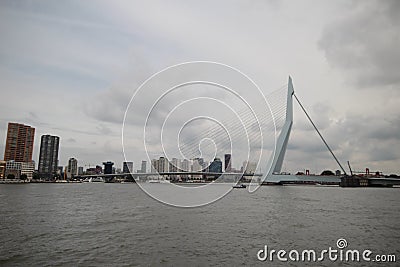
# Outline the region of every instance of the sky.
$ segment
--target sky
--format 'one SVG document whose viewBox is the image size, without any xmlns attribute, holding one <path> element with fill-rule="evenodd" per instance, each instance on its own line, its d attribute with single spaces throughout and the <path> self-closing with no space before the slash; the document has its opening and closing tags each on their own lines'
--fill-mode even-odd
<svg viewBox="0 0 400 267">
<path fill-rule="evenodd" d="M 37 128 L 33 158 L 37 163 L 41 134 L 51 134 L 61 136 L 59 161 L 64 167 L 71 156 L 77 158 L 79 166 L 88 167 L 110 160 L 120 168 L 124 159 L 121 140 L 122 124 L 126 109 L 133 94 L 144 81 L 157 72 L 172 65 L 190 61 L 209 61 L 222 63 L 238 69 L 252 79 L 266 96 L 287 83 L 288 76 L 293 77 L 294 90 L 343 165 L 349 160 L 354 169 L 400 173 L 400 35 L 400 1 L 141 1 L 39 1 L 0 1 L 0 85 L 1 95 L 0 118 L 0 150 L 4 151 L 8 121 L 24 123 Z M 325 169 L 338 170 L 337 165 L 298 106 L 294 102 L 294 123 L 282 171 L 294 172 L 308 170 L 318 174 Z M 134 161 L 136 169 L 140 168 L 139 162 L 147 159 L 137 140 L 137 151 L 128 160 Z M 141 99 L 145 103 L 153 96 L 150 87 Z M 240 168 L 241 160 L 233 158 L 233 165 Z"/>
</svg>

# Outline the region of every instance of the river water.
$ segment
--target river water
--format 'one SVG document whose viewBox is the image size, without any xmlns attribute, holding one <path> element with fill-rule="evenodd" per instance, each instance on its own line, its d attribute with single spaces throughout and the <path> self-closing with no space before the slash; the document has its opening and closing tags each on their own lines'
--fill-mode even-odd
<svg viewBox="0 0 400 267">
<path fill-rule="evenodd" d="M 397 254 L 397 263 L 385 263 L 378 266 L 396 266 L 400 260 L 400 188 L 349 188 L 306 186 L 266 186 L 251 194 L 241 189 L 234 190 L 217 202 L 198 208 L 176 208 L 159 203 L 148 196 L 135 184 L 122 184 L 86 183 L 81 184 L 48 184 L 0 185 L 0 266 L 210 266 L 236 266 L 240 265 L 277 266 L 307 265 L 312 266 L 335 266 L 374 265 L 363 262 L 356 263 L 323 261 L 317 263 L 281 262 L 276 259 L 272 262 L 257 260 L 257 252 L 266 245 L 271 249 L 298 250 L 313 249 L 317 251 L 331 247 L 336 248 L 336 241 L 340 238 L 346 238 L 348 248 L 362 250 L 369 249 L 375 254 Z"/>
</svg>

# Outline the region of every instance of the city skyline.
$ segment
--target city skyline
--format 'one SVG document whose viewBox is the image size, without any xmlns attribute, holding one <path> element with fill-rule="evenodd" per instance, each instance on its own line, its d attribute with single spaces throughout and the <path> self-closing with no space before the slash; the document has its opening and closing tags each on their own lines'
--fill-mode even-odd
<svg viewBox="0 0 400 267">
<path fill-rule="evenodd" d="M 4 152 L 4 162 L 8 168 L 5 169 L 5 176 L 10 173 L 14 174 L 19 178 L 21 174 L 29 172 L 29 180 L 35 170 L 42 179 L 52 179 L 57 176 L 61 179 L 70 179 L 76 176 L 92 171 L 89 165 L 85 165 L 86 169 L 79 164 L 79 160 L 70 156 L 66 165 L 59 163 L 58 157 L 60 141 L 60 137 L 48 134 L 42 135 L 40 138 L 39 158 L 37 162 L 32 158 L 35 135 L 35 129 L 29 125 L 9 121 L 7 131 L 6 148 Z M 209 171 L 219 173 L 225 172 L 238 171 L 236 168 L 232 167 L 231 154 L 224 154 L 224 166 L 219 158 L 215 157 L 212 161 L 205 161 L 204 158 L 198 157 L 188 159 L 174 158 L 168 159 L 165 155 L 158 158 L 152 158 L 149 162 L 151 163 L 150 172 Z M 96 164 L 96 173 L 112 174 L 117 172 L 128 173 L 146 173 L 148 172 L 146 159 L 141 161 L 140 169 L 134 170 L 134 161 L 125 161 L 121 163 L 121 168 L 113 167 L 114 161 L 103 162 L 104 168 Z M 254 174 L 256 170 L 256 163 L 252 162 L 244 161 L 240 171 L 248 171 L 248 166 L 252 165 L 251 169 Z"/>
<path fill-rule="evenodd" d="M 58 159 L 60 140 L 59 136 L 48 134 L 41 135 L 40 139 L 40 143 L 38 156 L 38 160 L 36 160 L 32 157 L 34 150 L 35 128 L 29 125 L 15 122 L 8 122 L 6 144 L 4 152 L 4 161 L 14 160 L 20 162 L 33 162 L 38 173 L 45 176 L 56 173 L 58 167 L 62 167 L 71 168 L 71 158 L 78 162 L 80 161 L 76 157 L 70 156 L 65 164 L 59 161 Z M 147 160 L 141 160 L 141 168 L 136 170 L 134 168 L 134 161 L 122 161 L 120 168 L 122 170 L 129 169 L 133 172 L 139 172 L 147 171 Z M 231 154 L 221 154 L 225 159 L 224 163 L 229 167 L 228 170 L 233 169 L 231 159 Z M 23 138 L 23 141 L 17 142 L 20 145 L 11 151 L 9 147 L 13 138 Z M 76 168 L 73 168 L 73 173 L 78 173 L 78 167 L 91 167 L 90 163 L 83 166 L 78 164 Z M 199 158 L 182 159 L 178 158 L 179 162 L 186 160 L 193 161 Z M 173 162 L 178 159 L 173 157 L 167 163 Z M 23 153 L 23 156 L 21 156 L 16 160 L 16 155 Z M 25 142 L 30 143 L 25 150 Z M 148 161 L 151 162 L 158 159 L 153 158 Z M 92 164 L 92 166 L 101 164 L 97 162 Z M 23 161 L 22 158 L 27 158 L 30 160 Z M 165 155 L 159 157 L 165 159 Z M 224 171 L 228 168 L 224 166 Z M 22 150 L 21 144 L 24 146 Z M 166 162 L 164 166 L 168 166 Z M 161 169 L 169 169 L 165 167 Z M 207 163 L 211 164 L 211 161 Z"/>
<path fill-rule="evenodd" d="M 0 73 L 0 85 L 7 100 L 2 104 L 0 112 L 0 140 L 6 140 L 7 121 L 15 121 L 30 125 L 37 129 L 37 135 L 50 134 L 62 137 L 62 149 L 59 156 L 60 164 L 65 165 L 70 157 L 76 157 L 84 166 L 109 160 L 120 163 L 124 161 L 120 138 L 124 111 L 134 90 L 146 79 L 156 72 L 171 65 L 192 60 L 207 60 L 225 63 L 238 68 L 254 79 L 266 95 L 286 82 L 288 74 L 293 76 L 296 90 L 316 123 L 341 161 L 350 161 L 355 169 L 361 170 L 367 168 L 388 173 L 399 173 L 399 109 L 398 105 L 400 81 L 396 72 L 399 67 L 399 41 L 395 34 L 398 24 L 395 13 L 396 5 L 390 1 L 380 3 L 372 1 L 362 5 L 345 1 L 322 3 L 309 2 L 295 3 L 285 1 L 247 4 L 232 4 L 227 12 L 223 3 L 214 3 L 212 12 L 205 3 L 197 3 L 192 6 L 183 6 L 175 2 L 159 3 L 161 12 L 154 15 L 153 4 L 124 2 L 117 6 L 103 1 L 95 5 L 88 3 L 54 3 L 45 1 L 39 4 L 0 2 L 0 30 L 2 34 Z M 306 169 L 316 172 L 326 168 L 333 169 L 337 166 L 296 106 L 294 122 L 283 169 L 290 172 Z M 139 163 L 146 158 L 144 151 L 138 151 L 138 158 L 126 159 Z M 36 163 L 39 157 L 39 142 L 35 142 L 33 156 Z M 5 142 L 0 142 L 0 150 L 4 151 Z M 363 28 L 369 29 L 367 33 L 361 34 Z M 222 21 L 220 13 L 227 13 Z M 370 17 L 376 18 L 372 24 Z M 233 159 L 235 165 L 241 164 Z"/>
</svg>

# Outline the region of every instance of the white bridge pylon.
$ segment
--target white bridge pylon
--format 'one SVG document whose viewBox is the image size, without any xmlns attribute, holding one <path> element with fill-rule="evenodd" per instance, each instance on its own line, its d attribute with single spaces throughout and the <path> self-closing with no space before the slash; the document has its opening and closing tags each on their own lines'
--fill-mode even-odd
<svg viewBox="0 0 400 267">
<path fill-rule="evenodd" d="M 294 90 L 291 77 L 289 75 L 286 109 L 286 116 L 284 124 L 276 141 L 275 153 L 273 159 L 270 170 L 265 177 L 266 181 L 272 174 L 277 174 L 281 173 L 282 166 L 286 151 L 293 123 L 293 98 Z"/>
<path fill-rule="evenodd" d="M 296 95 L 295 95 L 291 77 L 289 75 L 288 85 L 285 121 L 279 135 L 276 140 L 276 144 L 275 151 L 270 170 L 263 176 L 264 182 L 276 183 L 289 182 L 305 182 L 334 183 L 338 184 L 340 181 L 340 176 L 331 176 L 299 175 L 281 174 L 281 171 L 293 123 L 293 97 L 294 97 L 304 112 L 308 119 L 331 154 L 342 171 L 345 176 L 346 172 L 333 152 L 302 105 Z"/>
</svg>

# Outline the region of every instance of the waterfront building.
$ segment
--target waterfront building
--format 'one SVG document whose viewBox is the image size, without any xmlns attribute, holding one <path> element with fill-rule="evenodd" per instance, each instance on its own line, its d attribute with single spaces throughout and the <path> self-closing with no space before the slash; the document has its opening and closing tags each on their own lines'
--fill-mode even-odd
<svg viewBox="0 0 400 267">
<path fill-rule="evenodd" d="M 123 166 L 122 169 L 123 173 L 131 173 L 133 172 L 133 168 L 134 168 L 133 162 L 129 161 L 127 162 L 123 162 Z"/>
<path fill-rule="evenodd" d="M 59 142 L 60 138 L 58 136 L 46 135 L 42 135 L 41 138 L 40 151 L 39 156 L 38 171 L 40 176 L 46 178 L 52 178 L 56 175 L 58 163 Z"/>
<path fill-rule="evenodd" d="M 33 148 L 34 142 L 35 128 L 27 125 L 16 123 L 9 122 L 8 125 L 7 133 L 5 150 L 4 155 L 4 161 L 6 161 L 3 177 L 7 178 L 8 175 L 12 175 L 17 179 L 21 178 L 21 175 L 26 176 L 27 179 L 32 179 L 34 168 L 34 161 L 32 161 Z"/>
<path fill-rule="evenodd" d="M 4 161 L 8 161 L 13 160 L 17 162 L 32 162 L 32 158 L 33 148 L 34 142 L 35 128 L 27 125 L 17 123 L 13 123 L 9 122 L 8 126 L 5 151 L 4 156 Z"/>
<path fill-rule="evenodd" d="M 35 165 L 33 161 L 29 162 L 19 162 L 12 160 L 6 162 L 6 164 L 4 176 L 5 178 L 10 177 L 11 174 L 15 179 L 19 179 L 23 177 L 25 175 L 27 179 L 31 180 L 32 178 L 35 167 Z"/>
<path fill-rule="evenodd" d="M 26 177 L 29 181 L 30 180 L 33 178 L 33 174 L 35 170 L 35 165 L 34 161 L 30 161 L 32 162 L 21 162 L 21 175 L 26 175 Z"/>
<path fill-rule="evenodd" d="M 63 174 L 63 178 L 65 181 L 68 177 L 67 178 L 68 174 L 67 176 L 68 169 L 68 166 L 64 166 Z"/>
<path fill-rule="evenodd" d="M 95 170 L 95 174 L 99 174 L 103 173 L 103 168 L 101 166 L 97 165 L 96 164 Z"/>
<path fill-rule="evenodd" d="M 191 169 L 193 172 L 202 172 L 203 167 L 202 165 L 204 161 L 200 158 L 195 158 L 192 160 L 192 164 Z M 192 175 L 192 178 L 195 179 L 201 179 L 202 177 L 202 175 Z"/>
<path fill-rule="evenodd" d="M 180 161 L 176 158 L 172 158 L 172 159 L 169 164 L 169 172 L 177 172 L 181 169 L 179 169 L 179 165 Z M 171 178 L 173 180 L 177 179 L 179 177 L 176 175 L 171 175 L 170 179 Z"/>
<path fill-rule="evenodd" d="M 183 159 L 181 163 L 181 170 L 184 171 L 189 171 L 190 169 L 190 161 L 186 159 Z"/>
<path fill-rule="evenodd" d="M 222 160 L 221 162 L 220 158 L 216 158 L 213 160 L 214 161 L 210 163 L 209 168 L 209 172 L 218 173 L 222 173 Z M 214 178 L 218 178 L 219 176 L 220 175 L 215 175 Z"/>
<path fill-rule="evenodd" d="M 58 166 L 57 169 L 57 175 L 62 179 L 64 179 L 64 170 L 63 172 L 64 168 L 63 166 Z"/>
<path fill-rule="evenodd" d="M 113 167 L 114 163 L 110 161 L 106 161 L 108 162 L 103 162 L 104 168 L 104 174 L 112 174 L 113 172 Z"/>
<path fill-rule="evenodd" d="M 67 178 L 70 179 L 77 175 L 78 167 L 77 165 L 78 163 L 77 159 L 73 158 L 70 158 L 68 162 L 67 171 Z"/>
<path fill-rule="evenodd" d="M 232 170 L 231 159 L 231 154 L 225 154 L 224 156 L 225 166 L 224 164 L 225 168 L 225 172 L 230 172 Z"/>
<path fill-rule="evenodd" d="M 211 172 L 218 173 L 222 173 L 222 160 L 221 162 L 220 158 L 215 158 L 213 162 L 212 161 L 209 167 L 209 171 Z"/>
<path fill-rule="evenodd" d="M 197 158 L 197 160 L 199 164 L 201 167 L 201 171 L 203 171 L 203 172 L 207 171 L 207 167 L 208 163 L 202 158 Z"/>
<path fill-rule="evenodd" d="M 91 175 L 96 174 L 96 168 L 87 168 L 85 172 L 86 175 Z"/>
<path fill-rule="evenodd" d="M 14 160 L 8 160 L 10 161 L 6 161 L 5 176 L 5 178 L 9 179 L 10 177 L 14 177 L 15 179 L 19 179 L 21 174 L 21 162 L 18 162 Z"/>
<path fill-rule="evenodd" d="M 141 163 L 141 173 L 146 173 L 147 171 L 147 161 L 144 161 L 144 159 Z"/>
<path fill-rule="evenodd" d="M 169 168 L 169 163 L 168 159 L 164 157 L 160 157 L 158 161 L 159 161 L 158 164 L 158 172 L 168 172 Z"/>
<path fill-rule="evenodd" d="M 6 178 L 5 175 L 6 165 L 6 161 L 1 161 L 0 159 L 0 179 L 2 179 Z"/>
<path fill-rule="evenodd" d="M 156 159 L 152 159 L 151 162 L 151 173 L 155 173 L 158 172 L 158 160 Z"/>
<path fill-rule="evenodd" d="M 177 172 L 179 168 L 179 160 L 176 158 L 172 158 L 172 159 L 169 165 L 169 171 L 172 172 Z"/>
<path fill-rule="evenodd" d="M 186 172 L 190 171 L 190 161 L 186 159 L 183 159 L 181 163 L 181 170 L 184 171 L 188 171 Z M 181 178 L 186 180 L 187 179 L 190 177 L 187 175 L 181 175 Z"/>
<path fill-rule="evenodd" d="M 84 168 L 81 166 L 79 166 L 78 169 L 78 175 L 83 175 L 84 171 Z"/>
</svg>

